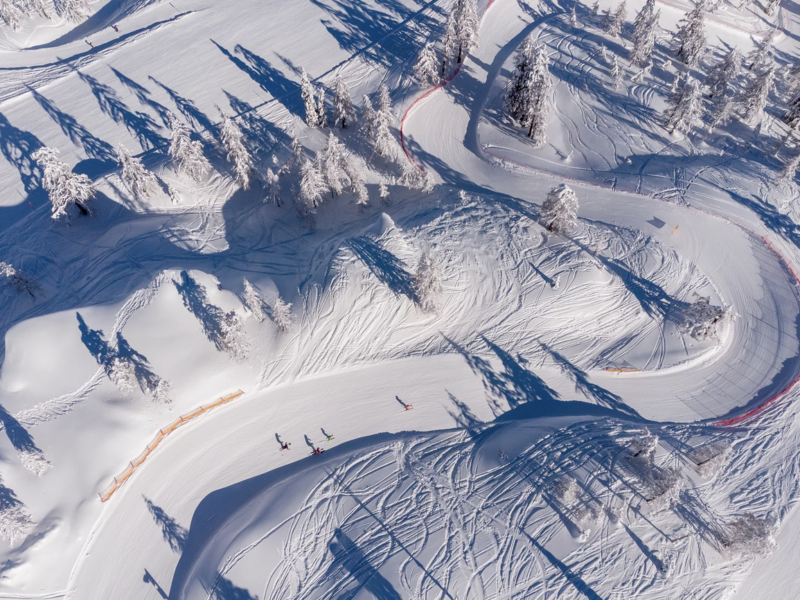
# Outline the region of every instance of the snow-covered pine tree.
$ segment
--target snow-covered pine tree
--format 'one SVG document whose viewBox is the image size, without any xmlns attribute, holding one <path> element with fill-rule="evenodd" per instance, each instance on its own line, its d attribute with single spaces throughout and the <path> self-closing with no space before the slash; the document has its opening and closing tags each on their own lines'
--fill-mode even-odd
<svg viewBox="0 0 800 600">
<path fill-rule="evenodd" d="M 670 134 L 676 131 L 685 133 L 689 131 L 699 120 L 702 109 L 700 87 L 695 79 L 690 76 L 686 76 L 686 80 L 678 85 L 669 100 L 670 107 L 665 111 L 666 120 L 665 125 Z"/>
<path fill-rule="evenodd" d="M 42 147 L 31 156 L 43 171 L 42 180 L 42 185 L 47 192 L 52 205 L 52 219 L 59 219 L 67 217 L 67 211 L 69 206 L 74 204 L 83 214 L 89 214 L 88 201 L 94 197 L 96 192 L 92 182 L 86 175 L 73 173 L 67 164 L 59 160 L 59 150 L 52 148 Z"/>
<path fill-rule="evenodd" d="M 552 87 L 548 65 L 548 57 L 544 48 L 538 48 L 535 52 L 533 65 L 530 79 L 531 83 L 530 92 L 531 98 L 527 118 L 529 124 L 528 137 L 532 139 L 536 147 L 542 146 L 546 141 L 547 120 L 549 115 L 550 92 Z"/>
<path fill-rule="evenodd" d="M 800 153 L 797 153 L 785 163 L 781 171 L 780 180 L 781 183 L 793 181 L 796 175 L 797 170 L 800 165 Z"/>
<path fill-rule="evenodd" d="M 401 170 L 401 176 L 398 181 L 399 184 L 410 188 L 416 188 L 421 187 L 422 181 L 422 177 L 416 165 L 404 155 L 400 155 L 398 159 Z"/>
<path fill-rule="evenodd" d="M 318 103 L 317 101 L 317 110 L 318 126 L 321 128 L 327 128 L 329 123 L 328 116 L 328 111 L 325 99 L 325 89 L 320 86 L 317 90 Z"/>
<path fill-rule="evenodd" d="M 35 293 L 40 289 L 36 281 L 20 270 L 15 269 L 12 265 L 5 262 L 0 261 L 0 283 L 15 290 L 19 294 L 28 294 L 31 298 L 35 298 Z"/>
<path fill-rule="evenodd" d="M 167 184 L 167 188 L 168 194 L 172 203 L 176 205 L 180 203 L 180 195 L 173 185 Z"/>
<path fill-rule="evenodd" d="M 617 55 L 613 55 L 612 64 L 610 71 L 610 75 L 612 79 L 615 90 L 618 88 L 622 81 L 622 70 L 619 64 L 618 60 Z"/>
<path fill-rule="evenodd" d="M 705 0 L 699 0 L 692 11 L 691 10 L 681 22 L 682 24 L 676 35 L 678 46 L 677 57 L 685 64 L 690 67 L 695 67 L 699 62 L 702 57 L 706 47 L 706 39 L 704 23 L 704 15 L 706 8 Z"/>
<path fill-rule="evenodd" d="M 364 95 L 363 100 L 363 105 L 361 117 L 361 123 L 362 133 L 369 139 L 374 139 L 377 127 L 376 128 L 377 114 L 368 95 Z"/>
<path fill-rule="evenodd" d="M 13 0 L 0 0 L 0 18 L 15 31 L 19 29 L 21 21 L 24 15 L 22 13 L 15 4 Z"/>
<path fill-rule="evenodd" d="M 54 4 L 56 12 L 59 16 L 69 21 L 78 23 L 86 19 L 86 18 L 90 13 L 90 9 L 87 0 L 54 0 Z"/>
<path fill-rule="evenodd" d="M 317 164 L 307 158 L 301 169 L 301 173 L 300 190 L 299 194 L 304 203 L 314 208 L 317 208 L 324 194 L 327 190 L 325 183 L 325 179 Z"/>
<path fill-rule="evenodd" d="M 427 169 L 422 177 L 421 188 L 424 193 L 430 193 L 434 190 L 436 183 L 434 178 L 430 169 Z"/>
<path fill-rule="evenodd" d="M 158 189 L 158 183 L 155 175 L 144 167 L 141 160 L 131 155 L 124 146 L 120 143 L 117 148 L 117 156 L 122 168 L 121 178 L 128 189 L 137 199 L 147 198 L 152 193 Z"/>
<path fill-rule="evenodd" d="M 767 61 L 770 56 L 773 42 L 778 32 L 778 28 L 773 28 L 767 35 L 763 37 L 761 41 L 757 43 L 754 49 L 747 57 L 748 70 L 751 71 L 758 68 Z"/>
<path fill-rule="evenodd" d="M 570 24 L 572 27 L 576 27 L 578 22 L 577 19 L 575 4 L 573 4 L 570 13 L 569 20 Z"/>
<path fill-rule="evenodd" d="M 457 62 L 461 63 L 466 55 L 470 53 L 478 41 L 478 34 L 480 23 L 477 12 L 477 7 L 476 0 L 456 0 L 458 52 Z"/>
<path fill-rule="evenodd" d="M 313 228 L 315 224 L 316 207 L 299 191 L 295 185 L 292 185 L 291 192 L 293 204 L 299 217 L 306 221 L 309 227 Z"/>
<path fill-rule="evenodd" d="M 389 204 L 390 202 L 389 198 L 390 194 L 388 187 L 383 181 L 379 185 L 379 196 L 384 204 Z"/>
<path fill-rule="evenodd" d="M 774 15 L 776 8 L 780 5 L 780 0 L 767 0 L 765 10 L 766 14 L 770 16 Z"/>
<path fill-rule="evenodd" d="M 363 175 L 365 168 L 362 162 L 356 157 L 350 155 L 345 157 L 343 167 L 350 182 L 351 190 L 356 197 L 356 204 L 362 207 L 367 206 L 369 198 L 368 191 L 365 184 Z"/>
<path fill-rule="evenodd" d="M 413 287 L 418 305 L 426 312 L 435 312 L 438 308 L 440 298 L 443 289 L 442 280 L 442 271 L 438 261 L 436 261 L 430 252 L 426 251 L 420 257 L 414 276 Z"/>
<path fill-rule="evenodd" d="M 562 234 L 570 233 L 577 224 L 578 201 L 577 196 L 573 190 L 564 183 L 551 189 L 540 209 L 538 219 L 540 224 L 549 231 Z"/>
<path fill-rule="evenodd" d="M 594 18 L 598 15 L 599 9 L 599 2 L 596 0 L 592 6 L 590 13 L 590 17 Z"/>
<path fill-rule="evenodd" d="M 192 141 L 189 127 L 172 114 L 168 113 L 169 123 L 172 131 L 170 141 L 169 155 L 177 167 L 178 171 L 185 173 L 198 182 L 210 169 L 210 164 L 204 155 L 201 141 Z"/>
<path fill-rule="evenodd" d="M 599 51 L 601 55 L 604 60 L 608 60 L 607 48 L 606 48 L 605 44 L 601 43 L 599 49 Z"/>
<path fill-rule="evenodd" d="M 24 0 L 18 4 L 22 11 L 29 15 L 39 15 L 44 18 L 51 18 L 50 8 L 52 8 L 52 2 L 49 0 Z"/>
<path fill-rule="evenodd" d="M 304 68 L 301 74 L 301 97 L 305 106 L 306 118 L 306 122 L 309 127 L 314 128 L 319 126 L 319 121 L 318 108 L 315 96 L 315 91 Z"/>
<path fill-rule="evenodd" d="M 338 140 L 332 130 L 329 135 L 327 145 L 322 154 L 322 172 L 328 187 L 333 197 L 340 195 L 347 184 L 349 179 L 345 170 L 347 161 L 345 148 Z"/>
<path fill-rule="evenodd" d="M 774 86 L 774 74 L 775 68 L 774 64 L 770 64 L 743 90 L 741 103 L 744 110 L 744 119 L 750 125 L 754 125 L 758 123 L 762 120 L 769 96 Z"/>
<path fill-rule="evenodd" d="M 524 40 L 515 56 L 515 68 L 508 82 L 505 97 L 505 109 L 512 118 L 524 126 L 528 114 L 531 101 L 530 89 L 531 85 L 531 77 L 535 56 L 536 49 L 534 37 L 530 35 Z"/>
<path fill-rule="evenodd" d="M 791 101 L 790 101 L 788 109 L 783 118 L 786 123 L 788 124 L 791 129 L 797 129 L 800 124 L 800 93 L 799 91 Z"/>
<path fill-rule="evenodd" d="M 391 100 L 387 86 L 383 83 L 379 89 L 379 101 L 378 110 L 376 114 L 375 148 L 379 155 L 392 159 L 397 158 L 397 144 L 391 132 L 390 126 L 393 119 Z"/>
<path fill-rule="evenodd" d="M 650 59 L 655 43 L 658 32 L 658 23 L 660 15 L 660 11 L 656 12 L 655 7 L 655 0 L 647 0 L 643 8 L 636 17 L 634 21 L 634 29 L 632 37 L 633 47 L 630 56 L 630 62 L 644 68 Z"/>
<path fill-rule="evenodd" d="M 612 14 L 610 14 L 609 19 L 606 25 L 605 32 L 614 37 L 619 36 L 625 23 L 627 15 L 626 0 L 622 0 L 618 6 Z"/>
<path fill-rule="evenodd" d="M 720 99 L 726 95 L 729 87 L 733 85 L 739 76 L 741 68 L 742 60 L 741 54 L 738 48 L 734 47 L 724 58 L 711 69 L 705 81 L 705 84 L 709 91 L 709 97 Z"/>
<path fill-rule="evenodd" d="M 254 286 L 245 278 L 243 279 L 244 291 L 244 298 L 246 306 L 257 321 L 262 322 L 266 316 L 263 309 L 264 307 L 264 303 L 263 299 Z"/>
<path fill-rule="evenodd" d="M 353 104 L 347 85 L 341 75 L 337 74 L 334 80 L 333 87 L 333 108 L 334 118 L 336 125 L 342 128 L 346 128 L 351 123 L 355 121 L 355 110 Z"/>
<path fill-rule="evenodd" d="M 263 177 L 266 190 L 266 195 L 264 201 L 268 203 L 274 203 L 275 205 L 280 207 L 282 204 L 282 191 L 279 177 L 271 168 L 267 168 L 264 178 Z"/>
<path fill-rule="evenodd" d="M 456 12 L 454 9 L 450 14 L 447 21 L 442 44 L 442 52 L 441 77 L 444 77 L 447 67 L 449 61 L 454 58 L 459 45 L 458 40 L 458 25 L 456 19 Z"/>
<path fill-rule="evenodd" d="M 714 129 L 718 127 L 723 126 L 729 122 L 733 116 L 736 105 L 736 100 L 732 95 L 727 94 L 718 100 L 716 107 L 712 115 L 712 121 L 709 127 L 709 133 Z"/>
<path fill-rule="evenodd" d="M 291 310 L 292 304 L 283 301 L 280 296 L 277 296 L 270 308 L 273 322 L 278 326 L 281 331 L 285 332 L 289 330 L 293 323 L 293 318 Z"/>
<path fill-rule="evenodd" d="M 432 41 L 424 47 L 414 67 L 414 77 L 423 85 L 433 85 L 437 83 L 439 79 L 438 66 L 438 58 Z"/>
<path fill-rule="evenodd" d="M 610 8 L 608 8 L 603 12 L 603 17 L 601 23 L 601 28 L 603 31 L 607 31 L 612 22 L 613 18 Z"/>
<path fill-rule="evenodd" d="M 253 169 L 253 162 L 251 154 L 244 142 L 244 136 L 240 128 L 236 122 L 219 107 L 217 107 L 221 115 L 222 119 L 220 130 L 220 137 L 224 148 L 227 153 L 228 160 L 233 163 L 237 181 L 244 190 L 248 189 L 250 185 L 250 176 Z"/>
</svg>

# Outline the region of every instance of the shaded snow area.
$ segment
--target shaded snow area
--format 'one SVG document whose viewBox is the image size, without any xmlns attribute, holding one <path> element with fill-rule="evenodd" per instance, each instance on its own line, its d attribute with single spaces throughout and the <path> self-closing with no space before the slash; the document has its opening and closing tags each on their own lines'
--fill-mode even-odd
<svg viewBox="0 0 800 600">
<path fill-rule="evenodd" d="M 0 0 L 0 564 L 0 599 L 141 600 L 704 599 L 795 599 L 800 486 L 800 251 L 798 190 L 800 85 L 797 51 L 800 13 L 793 2 L 708 2 L 698 9 L 686 0 L 580 3 L 539 0 Z M 736 48 L 743 58 L 739 75 L 721 79 L 714 69 Z M 658 24 L 645 32 L 636 16 L 660 11 Z M 648 60 L 640 60 L 645 37 L 653 43 Z"/>
</svg>

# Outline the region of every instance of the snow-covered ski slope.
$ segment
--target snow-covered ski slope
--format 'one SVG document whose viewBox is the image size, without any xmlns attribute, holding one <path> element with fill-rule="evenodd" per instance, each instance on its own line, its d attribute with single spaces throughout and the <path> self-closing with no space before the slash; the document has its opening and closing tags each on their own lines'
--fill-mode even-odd
<svg viewBox="0 0 800 600">
<path fill-rule="evenodd" d="M 795 383 L 800 372 L 798 252 L 792 186 L 769 187 L 779 161 L 763 155 L 780 133 L 772 120 L 760 139 L 742 125 L 706 136 L 668 136 L 658 120 L 668 89 L 661 77 L 614 91 L 598 45 L 625 56 L 626 49 L 600 31 L 582 4 L 575 28 L 565 18 L 572 5 L 500 0 L 481 4 L 480 43 L 448 84 L 427 96 L 410 75 L 423 42 L 438 39 L 449 4 L 443 1 L 113 0 L 93 4 L 93 15 L 80 25 L 34 19 L 19 32 L 5 32 L 0 74 L 0 257 L 37 280 L 34 298 L 3 289 L 0 389 L 0 532 L 21 531 L 0 553 L 0 598 L 147 599 L 384 598 L 792 598 L 800 451 Z M 342 134 L 349 149 L 373 165 L 366 174 L 372 205 L 358 211 L 349 195 L 322 204 L 313 229 L 290 206 L 265 205 L 261 186 L 239 190 L 214 139 L 218 105 L 238 116 L 261 165 L 285 161 L 294 136 L 314 155 L 328 132 L 306 128 L 299 91 L 300 69 L 327 86 L 341 73 L 355 101 L 387 82 L 408 155 L 440 183 L 430 195 L 391 185 L 391 204 L 381 204 L 377 186 L 392 172 L 354 132 Z M 502 117 L 501 98 L 516 47 L 532 32 L 550 50 L 555 87 L 548 146 L 536 150 Z M 66 161 L 97 181 L 94 217 L 53 224 L 32 153 L 42 145 L 57 147 Z M 199 184 L 175 173 L 166 157 L 167 111 L 175 112 L 200 134 L 215 170 Z M 178 205 L 162 193 L 147 203 L 132 199 L 119 178 L 113 150 L 121 141 L 179 193 Z M 770 24 L 758 9 L 738 11 L 726 6 L 707 23 L 711 45 L 739 44 L 745 53 Z M 578 193 L 580 223 L 572 236 L 553 235 L 537 223 L 538 208 L 549 189 L 565 180 Z M 698 341 L 680 329 L 681 313 L 700 294 L 736 312 L 716 341 Z M 240 388 L 246 394 L 174 430 L 105 503 L 98 497 L 159 431 L 180 416 Z M 422 252 L 430 250 L 441 264 L 445 286 L 438 311 L 425 314 L 414 301 L 413 270 Z M 284 333 L 269 318 L 259 322 L 244 303 L 243 277 L 270 303 L 278 294 L 292 305 L 295 323 Z M 750 513 L 776 531 L 777 549 L 756 559 L 740 521 Z M 797 5 L 785 3 L 772 21 L 784 28 L 775 53 L 784 63 L 796 54 Z M 660 3 L 663 27 L 673 31 L 688 3 Z M 241 323 L 229 342 L 230 313 Z M 114 360 L 134 366 L 127 376 Z"/>
</svg>

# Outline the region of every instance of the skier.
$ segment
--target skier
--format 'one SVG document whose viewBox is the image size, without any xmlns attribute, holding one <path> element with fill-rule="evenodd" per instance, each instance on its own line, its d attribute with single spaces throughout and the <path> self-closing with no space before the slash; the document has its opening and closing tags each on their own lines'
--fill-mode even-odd
<svg viewBox="0 0 800 600">
<path fill-rule="evenodd" d="M 282 441 L 280 450 L 282 451 L 285 450 L 289 450 L 289 448 L 290 444 L 286 442 L 283 442 Z"/>
<path fill-rule="evenodd" d="M 118 26 L 115 24 L 113 26 L 112 24 L 112 28 L 116 31 L 114 32 L 119 32 Z"/>
<path fill-rule="evenodd" d="M 318 447 L 316 447 L 312 453 L 313 454 L 315 455 L 320 454 L 324 452 L 324 450 Z"/>
<path fill-rule="evenodd" d="M 94 46 L 90 41 L 86 40 L 85 40 L 88 45 L 89 45 L 93 50 Z"/>
<path fill-rule="evenodd" d="M 334 438 L 334 436 L 329 434 L 325 434 L 326 436 L 327 441 L 332 441 Z"/>
</svg>

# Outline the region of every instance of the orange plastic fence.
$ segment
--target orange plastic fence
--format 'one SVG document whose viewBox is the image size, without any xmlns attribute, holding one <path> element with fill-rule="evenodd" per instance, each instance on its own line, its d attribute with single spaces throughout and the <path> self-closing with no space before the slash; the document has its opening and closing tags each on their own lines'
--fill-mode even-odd
<svg viewBox="0 0 800 600">
<path fill-rule="evenodd" d="M 101 502 L 107 502 L 113 495 L 158 446 L 165 437 L 182 425 L 196 418 L 212 409 L 236 399 L 244 394 L 243 390 L 238 390 L 237 392 L 221 398 L 210 404 L 201 406 L 189 413 L 181 416 L 172 423 L 158 432 L 152 441 L 148 444 L 143 452 L 131 462 L 119 476 L 114 478 L 113 482 L 102 492 L 99 494 Z"/>
</svg>

